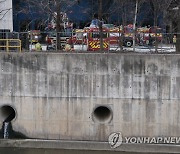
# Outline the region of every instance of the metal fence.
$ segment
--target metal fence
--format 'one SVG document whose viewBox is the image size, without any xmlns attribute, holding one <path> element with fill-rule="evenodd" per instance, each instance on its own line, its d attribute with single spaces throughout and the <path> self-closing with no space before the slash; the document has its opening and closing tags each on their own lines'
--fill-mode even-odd
<svg viewBox="0 0 180 154">
<path fill-rule="evenodd" d="M 123 34 L 115 32 L 103 32 L 102 41 L 100 39 L 99 32 L 81 32 L 74 32 L 70 33 L 42 32 L 38 33 L 32 32 L 10 32 L 0 33 L 0 51 L 17 52 L 21 51 L 24 52 L 40 52 L 38 51 L 47 52 L 154 52 L 163 53 L 176 52 L 176 38 L 178 34 L 170 33 L 163 33 L 155 35 L 156 34 L 149 34 L 145 33 L 137 34 L 134 40 L 135 44 L 133 47 L 133 34 Z M 57 37 L 59 37 L 59 42 L 57 41 Z M 100 42 L 103 42 L 102 46 L 101 47 Z"/>
<path fill-rule="evenodd" d="M 21 40 L 19 39 L 0 39 L 0 49 L 3 51 L 4 50 L 8 52 L 11 51 L 17 51 L 21 52 Z"/>
</svg>

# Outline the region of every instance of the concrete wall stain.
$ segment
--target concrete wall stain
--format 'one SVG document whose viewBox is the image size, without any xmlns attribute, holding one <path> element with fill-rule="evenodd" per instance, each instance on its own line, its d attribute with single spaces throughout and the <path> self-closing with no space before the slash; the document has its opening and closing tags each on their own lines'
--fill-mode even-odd
<svg viewBox="0 0 180 154">
<path fill-rule="evenodd" d="M 180 114 L 179 110 L 180 90 L 180 64 L 179 55 L 150 55 L 144 54 L 140 55 L 104 54 L 62 54 L 28 53 L 18 54 L 16 53 L 10 54 L 0 53 L 0 106 L 8 104 L 16 108 L 17 113 L 17 117 L 12 123 L 14 131 L 24 134 L 31 138 L 55 139 L 76 140 L 97 140 L 106 141 L 109 134 L 115 131 L 121 131 L 124 136 L 156 136 L 160 135 L 167 136 L 178 136 L 180 132 L 180 127 L 179 120 Z M 92 118 L 93 108 L 98 105 L 112 106 L 113 120 L 109 123 L 99 123 L 93 122 Z M 4 121 L 0 121 L 0 125 Z"/>
</svg>

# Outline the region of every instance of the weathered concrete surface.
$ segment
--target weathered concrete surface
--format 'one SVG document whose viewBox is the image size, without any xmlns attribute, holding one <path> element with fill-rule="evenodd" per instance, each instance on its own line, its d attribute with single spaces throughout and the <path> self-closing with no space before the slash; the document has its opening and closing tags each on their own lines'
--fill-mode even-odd
<svg viewBox="0 0 180 154">
<path fill-rule="evenodd" d="M 180 54 L 175 54 L 164 55 L 146 54 L 68 54 L 27 53 L 19 54 L 13 53 L 8 55 L 7 53 L 0 53 L 0 106 L 9 105 L 15 108 L 17 114 L 15 119 L 12 124 L 15 131 L 18 131 L 31 138 L 54 139 L 79 140 L 87 140 L 106 141 L 110 133 L 118 131 L 122 132 L 123 136 L 179 136 L 180 130 Z M 100 105 L 104 105 L 109 107 L 113 113 L 113 117 L 110 122 L 102 124 L 92 120 L 93 110 Z M 0 125 L 4 119 L 0 116 Z"/>
</svg>

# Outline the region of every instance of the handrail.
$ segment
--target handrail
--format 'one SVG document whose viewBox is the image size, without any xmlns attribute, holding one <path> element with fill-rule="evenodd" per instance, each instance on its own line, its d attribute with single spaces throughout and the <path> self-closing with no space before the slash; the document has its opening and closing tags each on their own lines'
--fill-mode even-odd
<svg viewBox="0 0 180 154">
<path fill-rule="evenodd" d="M 20 52 L 22 51 L 21 46 L 21 40 L 19 39 L 0 39 L 0 48 L 6 48 L 6 51 L 9 52 L 10 50 L 10 48 L 15 48 L 19 49 L 19 53 Z M 13 45 L 10 43 L 14 42 L 18 44 L 19 45 Z M 1 45 L 1 42 L 4 42 L 5 45 Z"/>
</svg>

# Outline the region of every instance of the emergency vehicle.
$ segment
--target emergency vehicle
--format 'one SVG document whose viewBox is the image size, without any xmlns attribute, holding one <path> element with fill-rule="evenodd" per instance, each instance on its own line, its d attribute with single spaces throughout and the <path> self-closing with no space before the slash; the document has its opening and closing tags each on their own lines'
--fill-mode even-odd
<svg viewBox="0 0 180 154">
<path fill-rule="evenodd" d="M 111 47 L 119 47 L 120 41 L 122 41 L 122 45 L 127 47 L 131 47 L 133 44 L 133 25 L 127 25 L 122 28 L 122 26 L 118 27 L 113 27 L 109 28 L 108 26 L 103 26 L 102 30 L 103 42 L 103 49 L 106 50 L 111 49 Z M 86 27 L 83 29 L 76 29 L 75 34 L 66 42 L 69 44 L 76 50 L 76 46 L 80 46 L 84 49 L 88 50 L 89 51 L 96 51 L 100 49 L 100 35 L 99 28 L 97 27 Z M 136 38 L 136 44 L 143 45 L 150 45 L 150 44 L 154 45 L 155 39 L 157 36 L 157 40 L 161 42 L 162 38 L 161 28 L 156 28 L 151 27 L 149 28 L 143 27 L 141 27 L 137 29 Z M 156 29 L 156 34 L 155 35 L 155 31 Z"/>
<path fill-rule="evenodd" d="M 157 39 L 157 41 L 160 42 L 162 41 L 162 29 L 158 27 L 139 27 L 138 29 L 137 27 L 136 38 L 136 44 L 141 45 L 155 45 L 156 37 Z M 124 35 L 123 38 L 123 45 L 127 47 L 131 47 L 133 44 L 133 25 L 131 24 L 124 27 L 122 31 L 122 25 L 120 29 L 116 28 L 110 30 L 110 42 L 112 42 L 118 41 L 122 34 Z M 117 37 L 112 37 L 113 35 Z M 119 35 L 116 33 L 119 32 Z M 111 44 L 113 43 L 109 43 Z"/>
<path fill-rule="evenodd" d="M 75 31 L 75 35 L 74 35 L 66 42 L 75 48 L 78 46 L 82 46 L 85 49 L 89 51 L 96 51 L 100 49 L 100 36 L 99 29 L 98 27 L 90 28 L 91 27 L 87 27 L 83 29 L 76 29 Z M 102 31 L 103 47 L 104 50 L 108 50 L 109 48 L 109 36 L 108 32 L 109 32 L 107 28 L 103 28 Z"/>
<path fill-rule="evenodd" d="M 69 44 L 75 48 L 77 47 L 75 46 L 83 46 L 81 47 L 89 51 L 96 51 L 100 49 L 100 36 L 99 27 L 86 27 L 83 29 L 76 29 L 75 31 L 75 35 L 74 35 L 66 42 Z M 119 45 L 120 38 L 122 33 L 122 29 L 116 27 L 110 28 L 103 26 L 102 30 L 103 48 L 104 50 L 108 50 L 112 47 L 118 47 Z M 130 33 L 126 33 L 123 38 L 123 45 L 129 47 L 131 47 L 133 43 L 132 38 L 132 34 Z"/>
<path fill-rule="evenodd" d="M 128 26 L 124 26 L 124 29 L 122 26 L 118 27 L 110 28 L 109 31 L 109 41 L 111 46 L 115 45 L 119 45 L 120 40 L 122 41 L 124 46 L 129 47 L 131 47 L 133 44 L 133 30 L 131 25 L 126 25 Z M 122 35 L 123 33 L 123 37 Z"/>
<path fill-rule="evenodd" d="M 141 27 L 137 29 L 137 35 L 138 43 L 141 45 L 155 45 L 156 37 L 157 39 L 157 41 L 160 42 L 162 41 L 162 29 L 158 27 Z"/>
<path fill-rule="evenodd" d="M 61 12 L 60 14 L 61 16 L 61 20 L 60 25 L 62 30 L 59 34 L 61 43 L 61 47 L 64 47 L 65 46 L 67 41 L 72 35 L 73 23 L 69 21 L 67 14 L 65 12 Z M 56 31 L 56 18 L 57 14 L 55 11 L 55 16 L 45 29 L 47 34 L 46 36 L 46 40 L 48 47 L 48 49 L 55 49 L 56 47 L 57 32 Z"/>
<path fill-rule="evenodd" d="M 37 41 L 38 43 L 41 38 L 42 38 L 40 30 L 33 30 L 29 31 L 29 41 L 33 44 L 37 43 Z"/>
<path fill-rule="evenodd" d="M 48 46 L 48 50 L 53 49 L 57 48 L 56 47 L 57 32 L 55 31 L 50 31 L 52 32 L 48 32 L 46 37 L 46 41 Z M 70 36 L 69 37 L 69 33 L 67 36 L 67 33 L 63 32 L 61 32 L 60 35 L 61 46 L 64 47 L 66 43 Z"/>
</svg>

